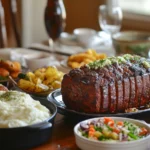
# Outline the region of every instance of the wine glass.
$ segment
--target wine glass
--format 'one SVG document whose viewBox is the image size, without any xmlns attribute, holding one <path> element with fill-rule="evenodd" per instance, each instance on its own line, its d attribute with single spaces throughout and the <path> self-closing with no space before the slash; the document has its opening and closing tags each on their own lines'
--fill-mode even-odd
<svg viewBox="0 0 150 150">
<path fill-rule="evenodd" d="M 51 48 L 51 52 L 53 53 L 53 57 L 55 57 L 55 50 L 54 43 L 60 36 L 60 35 L 64 30 L 66 23 L 65 24 L 66 17 L 66 13 L 65 8 L 63 2 L 63 0 L 47 0 L 47 4 L 45 10 L 44 19 L 46 30 L 49 36 L 49 40 L 48 40 L 50 48 Z"/>
<path fill-rule="evenodd" d="M 113 34 L 119 32 L 121 28 L 122 20 L 123 17 L 122 10 L 119 6 L 115 6 L 111 5 L 113 6 L 105 5 L 100 5 L 99 8 L 99 22 L 101 29 L 110 35 L 111 38 Z M 109 40 L 110 42 L 111 44 L 111 40 Z"/>
</svg>

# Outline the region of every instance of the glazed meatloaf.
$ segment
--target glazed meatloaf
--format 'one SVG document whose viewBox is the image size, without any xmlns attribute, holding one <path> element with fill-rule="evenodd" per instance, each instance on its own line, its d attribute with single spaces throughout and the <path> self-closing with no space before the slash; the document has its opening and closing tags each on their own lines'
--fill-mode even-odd
<svg viewBox="0 0 150 150">
<path fill-rule="evenodd" d="M 106 59 L 98 60 L 82 67 L 78 69 L 73 69 L 67 74 L 65 74 L 62 83 L 61 91 L 63 100 L 67 108 L 82 112 L 91 113 L 112 113 L 125 112 L 126 109 L 132 108 L 136 108 L 138 109 L 146 106 L 150 101 L 150 60 L 139 56 L 134 56 L 127 54 L 126 55 L 115 57 L 110 57 Z"/>
</svg>

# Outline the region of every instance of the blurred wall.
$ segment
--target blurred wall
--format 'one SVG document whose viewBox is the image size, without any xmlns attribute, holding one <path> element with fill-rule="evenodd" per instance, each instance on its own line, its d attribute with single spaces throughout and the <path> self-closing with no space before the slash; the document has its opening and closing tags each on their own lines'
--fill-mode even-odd
<svg viewBox="0 0 150 150">
<path fill-rule="evenodd" d="M 49 38 L 45 30 L 44 22 L 43 17 L 44 19 L 44 11 L 47 0 L 22 0 L 22 36 L 23 46 L 26 47 L 35 42 L 40 42 Z M 106 1 L 104 0 L 64 0 L 64 2 L 67 14 L 66 26 L 65 31 L 70 32 L 75 28 L 82 27 L 86 27 L 93 28 L 97 30 L 101 30 L 100 29 L 98 22 L 98 6 Z"/>
<path fill-rule="evenodd" d="M 22 0 L 22 39 L 23 47 L 27 47 L 28 46 L 32 43 L 36 42 L 40 42 L 48 38 L 48 37 L 45 30 L 44 25 L 44 9 L 46 4 L 46 0 Z"/>
<path fill-rule="evenodd" d="M 100 29 L 98 21 L 98 7 L 103 3 L 105 3 L 105 0 L 64 0 L 65 8 L 66 6 L 67 18 L 66 23 L 67 23 L 66 27 L 66 31 L 71 33 L 74 28 L 83 27 L 87 27 L 92 28 L 97 30 L 101 30 Z"/>
</svg>

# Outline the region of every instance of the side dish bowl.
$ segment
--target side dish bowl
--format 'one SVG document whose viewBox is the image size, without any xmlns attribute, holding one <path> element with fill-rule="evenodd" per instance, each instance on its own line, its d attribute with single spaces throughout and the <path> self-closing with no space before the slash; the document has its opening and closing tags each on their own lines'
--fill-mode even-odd
<svg viewBox="0 0 150 150">
<path fill-rule="evenodd" d="M 52 103 L 48 101 L 42 100 L 41 99 L 41 104 L 45 106 L 50 110 L 51 114 L 51 115 L 48 119 L 43 122 L 27 126 L 22 127 L 8 128 L 0 128 L 0 149 L 12 149 L 19 150 L 28 149 L 41 144 L 44 143 L 49 140 L 52 134 L 52 130 L 55 116 L 56 116 L 57 110 L 56 106 Z"/>
<path fill-rule="evenodd" d="M 114 47 L 116 51 L 116 53 L 117 55 L 129 53 L 130 54 L 135 54 L 140 55 L 146 57 L 148 57 L 150 48 L 150 34 L 149 32 L 133 31 L 125 31 L 121 32 L 114 34 L 112 38 Z"/>
<path fill-rule="evenodd" d="M 100 141 L 87 138 L 82 135 L 80 131 L 80 125 L 83 124 L 87 124 L 88 122 L 95 121 L 101 118 L 92 118 L 81 122 L 77 124 L 74 128 L 74 132 L 77 146 L 83 150 L 90 150 L 92 149 L 97 150 L 101 149 L 102 150 L 134 150 L 132 149 L 141 150 L 148 150 L 150 147 L 149 141 L 150 139 L 150 134 L 149 134 L 143 138 L 137 140 L 131 141 L 113 141 Z M 131 123 L 135 124 L 140 127 L 143 127 L 147 129 L 148 133 L 150 133 L 150 128 L 148 124 L 146 122 L 133 119 L 118 117 L 111 117 L 113 120 L 118 121 L 127 121 Z M 104 117 L 100 117 L 102 118 Z"/>
<path fill-rule="evenodd" d="M 27 65 L 28 68 L 32 71 L 36 70 L 36 69 L 48 66 L 51 64 L 51 61 L 54 61 L 49 53 L 39 53 L 38 55 L 33 58 L 34 57 L 30 57 L 28 54 L 25 58 L 25 61 Z"/>
</svg>

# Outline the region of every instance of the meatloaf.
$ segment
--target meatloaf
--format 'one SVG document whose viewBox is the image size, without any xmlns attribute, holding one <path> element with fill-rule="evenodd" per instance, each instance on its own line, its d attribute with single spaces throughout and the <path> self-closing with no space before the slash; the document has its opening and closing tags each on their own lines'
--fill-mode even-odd
<svg viewBox="0 0 150 150">
<path fill-rule="evenodd" d="M 125 112 L 126 109 L 132 108 L 136 108 L 138 109 L 146 106 L 150 101 L 150 60 L 136 55 L 124 54 L 126 55 L 115 57 L 109 57 L 105 59 L 95 61 L 91 63 L 80 68 L 71 70 L 68 74 L 65 74 L 62 83 L 61 91 L 63 100 L 67 108 L 78 111 L 82 112 L 91 113 L 112 113 Z"/>
</svg>

